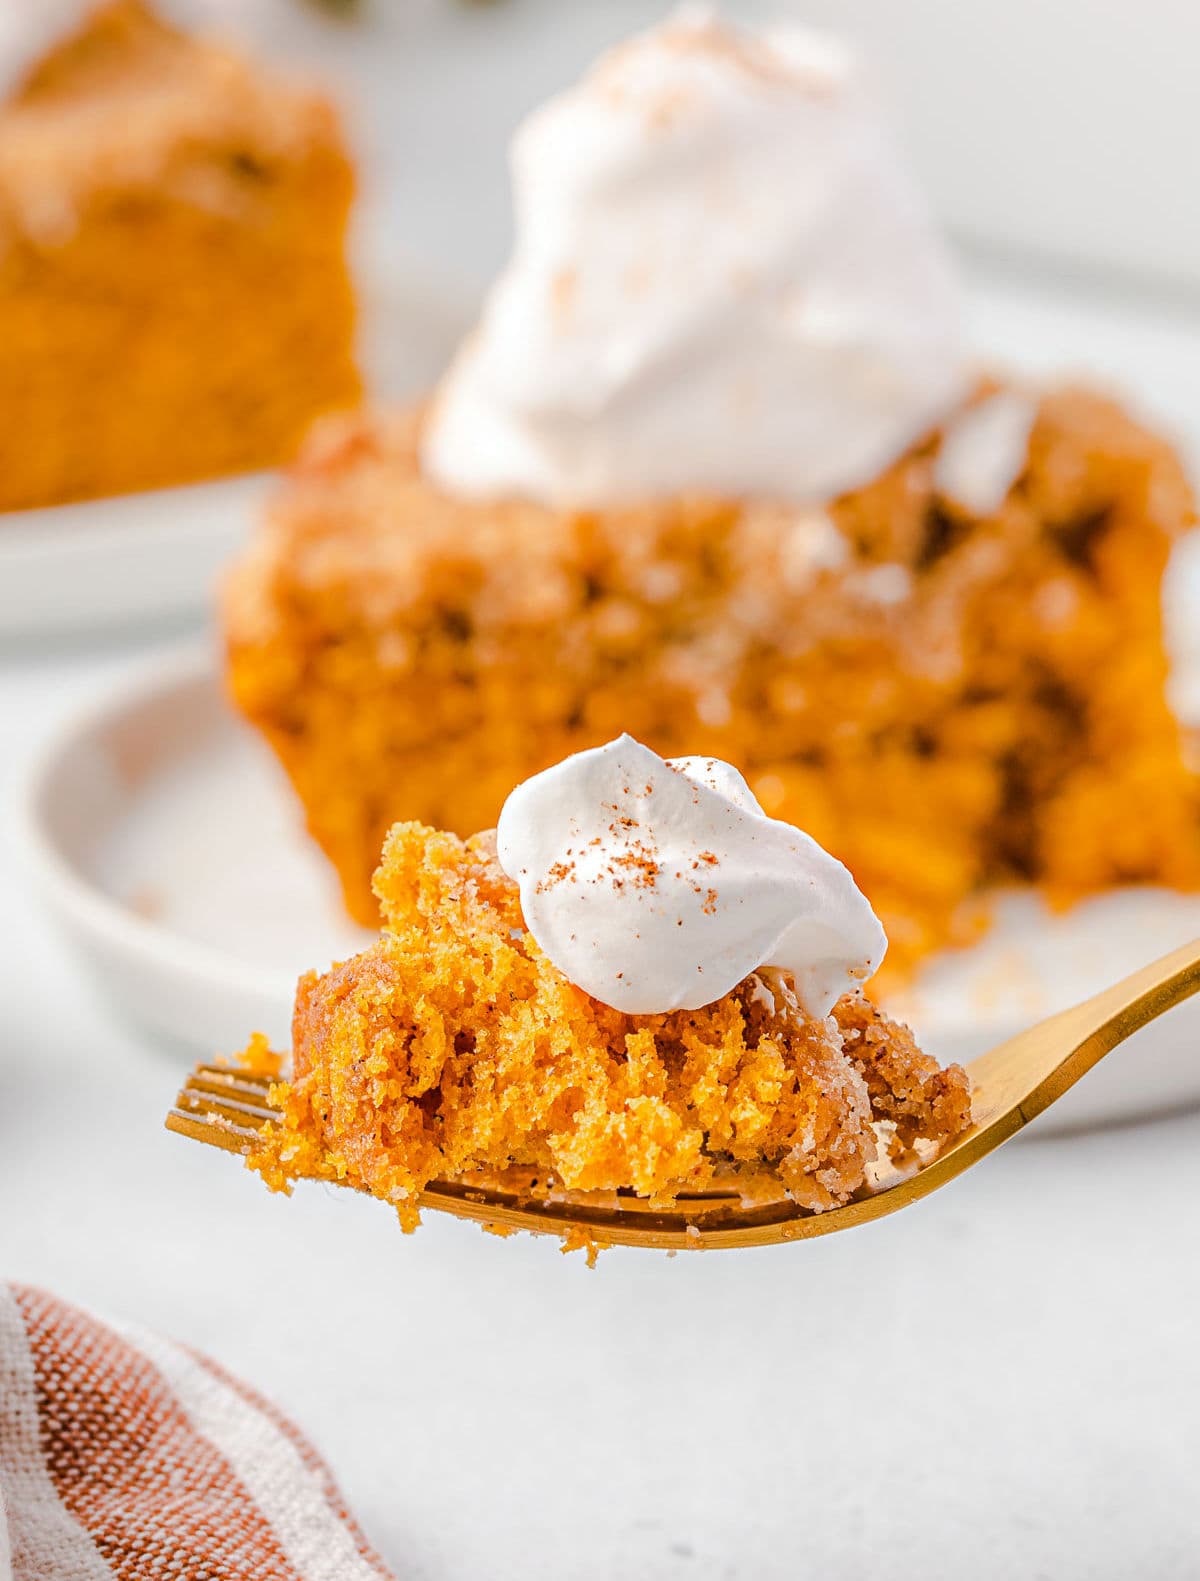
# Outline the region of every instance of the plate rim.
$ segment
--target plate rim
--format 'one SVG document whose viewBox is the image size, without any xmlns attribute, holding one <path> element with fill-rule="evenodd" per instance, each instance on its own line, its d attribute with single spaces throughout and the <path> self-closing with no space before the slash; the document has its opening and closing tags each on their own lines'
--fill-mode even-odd
<svg viewBox="0 0 1200 1581">
<path fill-rule="evenodd" d="M 89 543 L 108 543 L 114 538 L 149 531 L 145 523 L 118 517 L 117 512 L 130 509 L 150 511 L 189 499 L 203 503 L 216 496 L 269 488 L 282 474 L 284 467 L 254 469 L 141 490 L 132 490 L 51 504 L 0 511 L 0 566 L 13 550 L 39 549 L 46 542 L 59 549 L 64 539 L 72 539 L 86 532 Z M 190 515 L 184 519 L 183 528 L 196 526 L 196 519 Z M 103 523 L 95 518 L 112 513 L 114 519 Z"/>
<path fill-rule="evenodd" d="M 15 645 L 81 641 L 99 634 L 135 633 L 157 625 L 193 619 L 211 596 L 212 584 L 269 500 L 282 473 L 262 470 L 164 488 L 0 514 L 0 642 Z"/>
<path fill-rule="evenodd" d="M 299 974 L 252 967 L 211 945 L 192 940 L 138 914 L 87 876 L 61 847 L 51 824 L 50 800 L 66 759 L 80 744 L 147 704 L 193 688 L 220 684 L 220 672 L 210 643 L 191 640 L 141 663 L 104 692 L 71 712 L 55 729 L 32 758 L 18 790 L 16 815 L 19 857 L 31 884 L 46 898 L 53 913 L 143 968 L 152 966 L 178 980 L 185 978 L 195 985 L 219 983 L 243 995 L 261 995 L 273 979 L 277 990 L 293 993 Z"/>
</svg>

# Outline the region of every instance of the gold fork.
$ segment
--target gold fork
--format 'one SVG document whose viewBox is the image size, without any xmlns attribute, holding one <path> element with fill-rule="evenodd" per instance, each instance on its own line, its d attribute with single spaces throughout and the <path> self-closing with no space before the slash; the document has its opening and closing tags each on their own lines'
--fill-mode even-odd
<svg viewBox="0 0 1200 1581">
<path fill-rule="evenodd" d="M 735 1190 L 679 1195 L 671 1205 L 651 1204 L 630 1193 L 580 1193 L 525 1190 L 480 1181 L 432 1182 L 421 1195 L 421 1205 L 498 1228 L 579 1234 L 596 1245 L 622 1244 L 677 1249 L 759 1246 L 827 1234 L 880 1218 L 927 1196 L 982 1159 L 1056 1101 L 1106 1054 L 1143 1026 L 1200 989 L 1200 939 L 1176 951 L 1073 1008 L 1050 1017 L 971 1062 L 972 1125 L 935 1157 L 907 1174 L 888 1173 L 843 1206 L 820 1214 L 804 1210 L 784 1194 L 747 1204 Z M 189 1079 L 165 1122 L 171 1131 L 230 1151 L 247 1153 L 261 1128 L 280 1117 L 269 1102 L 270 1079 L 227 1067 L 203 1065 Z"/>
</svg>

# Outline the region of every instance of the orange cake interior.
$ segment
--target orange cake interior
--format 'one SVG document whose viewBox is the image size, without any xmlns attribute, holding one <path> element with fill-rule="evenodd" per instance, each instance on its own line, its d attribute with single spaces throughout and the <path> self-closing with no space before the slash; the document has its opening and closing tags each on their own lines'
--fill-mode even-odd
<svg viewBox="0 0 1200 1581">
<path fill-rule="evenodd" d="M 365 1190 L 395 1205 L 406 1229 L 417 1223 L 419 1194 L 430 1181 L 520 1173 L 525 1183 L 584 1192 L 629 1190 L 656 1202 L 721 1182 L 752 1198 L 781 1188 L 806 1210 L 821 1211 L 844 1202 L 863 1184 L 875 1160 L 941 1144 L 969 1123 L 968 1078 L 959 1066 L 942 1069 L 918 1049 L 908 1029 L 886 1019 L 858 994 L 843 998 L 825 1021 L 805 1017 L 784 974 L 762 971 L 702 1010 L 633 1016 L 608 1008 L 567 981 L 525 932 L 516 885 L 500 870 L 490 835 L 467 839 L 408 822 L 391 831 L 376 884 L 386 924 L 379 942 L 351 960 L 300 980 L 295 1007 L 291 1076 L 273 1091 L 285 1119 L 267 1133 L 250 1162 L 277 1188 L 302 1175 L 333 1179 Z M 274 1063 L 258 1039 L 244 1058 L 261 1069 Z"/>
<path fill-rule="evenodd" d="M 0 507 L 28 507 L 188 481 L 277 463 L 291 457 L 314 416 L 354 403 L 361 389 L 353 354 L 354 302 L 344 253 L 353 179 L 334 110 L 322 96 L 172 29 L 136 0 L 115 0 L 44 60 L 0 109 Z"/>
<path fill-rule="evenodd" d="M 421 474 L 418 417 L 357 416 L 316 436 L 226 590 L 225 615 L 232 696 L 276 750 L 302 800 L 309 827 L 338 870 L 350 910 L 365 923 L 378 916 L 369 881 L 381 839 L 394 818 L 413 818 L 463 834 L 492 824 L 512 784 L 625 728 L 663 755 L 707 754 L 739 764 L 766 812 L 799 825 L 848 865 L 888 929 L 894 973 L 980 926 L 974 898 L 989 885 L 1034 881 L 1062 900 L 1125 881 L 1200 886 L 1200 789 L 1167 699 L 1160 588 L 1171 543 L 1195 520 L 1189 485 L 1171 448 L 1108 400 L 1078 389 L 1041 399 L 1024 468 L 998 509 L 981 518 L 936 492 L 937 434 L 872 483 L 819 511 L 684 498 L 639 507 L 568 512 L 517 501 L 489 503 L 450 498 Z"/>
</svg>

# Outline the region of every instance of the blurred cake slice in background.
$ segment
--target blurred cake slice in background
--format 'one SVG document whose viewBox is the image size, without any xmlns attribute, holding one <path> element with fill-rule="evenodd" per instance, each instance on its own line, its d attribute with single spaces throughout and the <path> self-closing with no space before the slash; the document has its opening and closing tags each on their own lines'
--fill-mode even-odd
<svg viewBox="0 0 1200 1581">
<path fill-rule="evenodd" d="M 1037 390 L 977 370 L 962 339 L 957 277 L 858 66 L 838 44 L 793 27 L 740 33 L 690 10 L 608 54 L 585 80 L 534 114 L 517 133 L 513 159 L 517 238 L 511 262 L 430 407 L 407 415 L 361 414 L 317 435 L 229 584 L 224 612 L 234 700 L 274 746 L 359 919 L 375 915 L 369 875 L 391 820 L 410 817 L 463 835 L 493 823 L 509 785 L 626 727 L 663 755 L 706 753 L 738 763 L 767 812 L 807 828 L 869 891 L 889 932 L 894 971 L 979 928 L 978 896 L 996 884 L 1034 882 L 1063 900 L 1125 882 L 1200 888 L 1200 788 L 1166 698 L 1161 583 L 1171 546 L 1196 521 L 1192 493 L 1173 448 L 1105 395 L 1079 387 Z"/>
<path fill-rule="evenodd" d="M 361 393 L 353 343 L 356 308 L 344 250 L 354 179 L 334 109 L 321 94 L 188 34 L 138 0 L 38 2 L 0 18 L 0 510 L 30 507 L 174 484 L 278 464 L 291 456 L 314 416 L 353 404 Z"/>
<path fill-rule="evenodd" d="M 511 501 L 485 508 L 441 494 L 419 467 L 416 419 L 351 418 L 313 445 L 227 589 L 225 612 L 234 699 L 276 749 L 303 801 L 310 829 L 338 868 L 350 911 L 367 924 L 376 916 L 369 879 L 389 822 L 401 813 L 459 831 L 494 822 L 508 783 L 627 726 L 663 754 L 710 753 L 740 763 L 764 808 L 804 827 L 844 861 L 873 898 L 892 940 L 894 969 L 974 930 L 969 899 L 991 884 L 1035 881 L 1067 899 L 1128 881 L 1200 886 L 1200 787 L 1183 759 L 1184 737 L 1166 702 L 1160 588 L 1170 544 L 1192 518 L 1191 494 L 1171 450 L 1104 398 L 1067 390 L 1039 400 L 1022 472 L 995 510 L 979 516 L 938 494 L 936 480 L 943 438 L 936 435 L 873 484 L 816 511 L 693 499 L 585 513 Z"/>
</svg>

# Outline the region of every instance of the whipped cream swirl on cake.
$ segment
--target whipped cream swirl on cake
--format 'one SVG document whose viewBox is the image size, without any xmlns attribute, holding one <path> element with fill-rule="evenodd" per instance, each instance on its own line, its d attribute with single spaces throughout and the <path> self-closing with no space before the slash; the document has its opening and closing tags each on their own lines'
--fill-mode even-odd
<svg viewBox="0 0 1200 1581">
<path fill-rule="evenodd" d="M 799 1001 L 808 1016 L 823 1018 L 841 996 L 877 970 L 887 948 L 882 926 L 846 868 L 800 829 L 766 816 L 740 772 L 721 760 L 696 757 L 665 760 L 627 735 L 598 748 L 578 753 L 517 786 L 505 803 L 497 828 L 498 859 L 505 872 L 519 884 L 524 921 L 537 944 L 567 978 L 599 1001 L 628 1014 L 646 1014 L 699 1008 L 723 996 L 759 967 L 776 967 L 791 975 Z"/>
<path fill-rule="evenodd" d="M 755 32 L 729 30 L 708 11 L 688 8 L 604 56 L 584 81 L 535 112 L 517 132 L 512 155 L 516 240 L 511 262 L 487 300 L 480 324 L 445 379 L 427 425 L 422 455 L 427 472 L 450 491 L 470 496 L 521 495 L 560 505 L 612 503 L 684 492 L 804 502 L 827 498 L 869 481 L 933 427 L 965 392 L 958 290 L 948 259 L 857 63 L 834 41 L 789 24 Z"/>
</svg>

